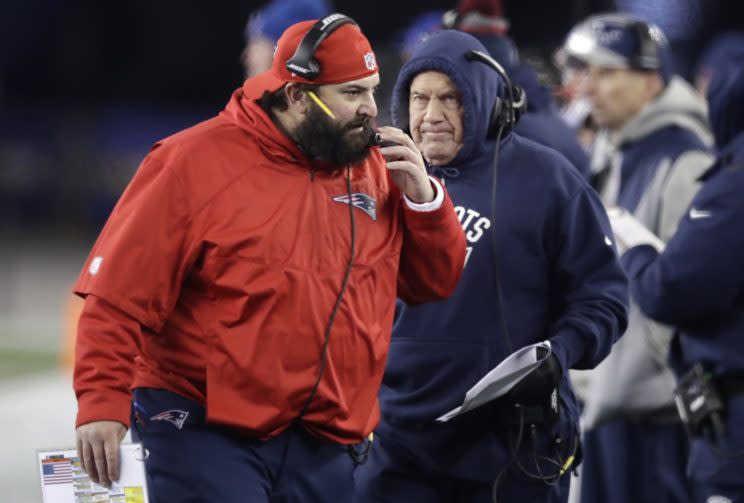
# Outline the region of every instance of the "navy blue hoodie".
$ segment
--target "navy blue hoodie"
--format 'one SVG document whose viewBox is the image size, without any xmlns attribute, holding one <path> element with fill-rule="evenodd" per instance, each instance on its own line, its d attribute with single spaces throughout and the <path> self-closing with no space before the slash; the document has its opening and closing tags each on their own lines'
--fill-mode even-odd
<svg viewBox="0 0 744 503">
<path fill-rule="evenodd" d="M 502 316 L 515 349 L 548 339 L 565 373 L 570 368 L 592 368 L 604 358 L 626 327 L 627 285 L 615 253 L 608 219 L 596 194 L 564 157 L 552 150 L 511 132 L 502 141 L 499 154 L 495 217 L 490 213 L 495 141 L 485 139 L 489 118 L 496 96 L 504 91 L 499 75 L 484 63 L 467 61 L 464 55 L 469 49 L 485 50 L 477 40 L 461 32 L 441 31 L 422 43 L 403 67 L 394 88 L 392 112 L 395 125 L 408 129 L 408 92 L 412 78 L 428 69 L 446 73 L 458 88 L 464 109 L 464 135 L 462 147 L 450 165 L 430 170 L 446 184 L 467 237 L 468 251 L 464 273 L 452 298 L 415 307 L 399 303 L 386 372 L 380 394 L 382 420 L 377 432 L 399 445 L 418 444 L 407 448 L 435 469 L 492 481 L 500 462 L 508 460 L 504 445 L 494 436 L 477 435 L 466 441 L 460 424 L 433 425 L 434 419 L 461 403 L 467 390 L 511 352 L 501 327 Z M 576 404 L 565 377 L 562 383 L 562 399 L 572 421 L 576 421 Z M 504 313 L 499 312 L 496 290 L 497 277 L 503 292 Z M 496 232 L 498 269 L 494 261 L 491 232 Z M 459 453 L 453 461 L 452 446 Z"/>
<path fill-rule="evenodd" d="M 715 71 L 708 92 L 710 121 L 719 150 L 716 162 L 703 176 L 704 185 L 696 195 L 662 254 L 645 245 L 628 250 L 622 259 L 630 278 L 633 297 L 648 316 L 677 327 L 670 358 L 677 372 L 686 372 L 694 363 L 701 362 L 715 375 L 744 374 L 744 234 L 742 230 L 744 219 L 744 115 L 740 112 L 744 106 L 744 59 L 739 58 L 736 62 Z"/>
</svg>

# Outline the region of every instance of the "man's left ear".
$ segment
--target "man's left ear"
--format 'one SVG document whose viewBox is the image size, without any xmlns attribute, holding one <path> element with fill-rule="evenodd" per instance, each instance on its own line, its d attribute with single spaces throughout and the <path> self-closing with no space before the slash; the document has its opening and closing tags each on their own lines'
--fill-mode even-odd
<svg viewBox="0 0 744 503">
<path fill-rule="evenodd" d="M 288 106 L 292 109 L 303 114 L 307 111 L 309 106 L 308 102 L 309 98 L 306 92 L 297 85 L 291 83 L 285 86 L 285 96 Z"/>
</svg>

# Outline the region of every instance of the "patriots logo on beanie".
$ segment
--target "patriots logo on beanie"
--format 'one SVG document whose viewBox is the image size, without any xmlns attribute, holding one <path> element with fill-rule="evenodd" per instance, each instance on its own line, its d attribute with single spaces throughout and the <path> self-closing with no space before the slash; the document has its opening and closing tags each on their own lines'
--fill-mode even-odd
<svg viewBox="0 0 744 503">
<path fill-rule="evenodd" d="M 371 71 L 372 71 L 376 70 L 377 66 L 375 56 L 373 52 L 369 52 L 364 55 L 364 61 L 367 68 Z"/>
</svg>

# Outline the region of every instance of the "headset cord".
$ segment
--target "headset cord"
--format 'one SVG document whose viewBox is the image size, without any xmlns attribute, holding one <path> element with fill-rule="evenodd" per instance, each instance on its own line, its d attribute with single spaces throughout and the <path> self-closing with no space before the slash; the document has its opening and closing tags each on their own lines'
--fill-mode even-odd
<svg viewBox="0 0 744 503">
<path fill-rule="evenodd" d="M 510 457 L 508 462 L 504 465 L 495 478 L 492 488 L 492 502 L 497 503 L 499 485 L 503 476 L 513 464 L 515 464 L 518 460 L 518 454 L 523 436 L 524 418 L 524 413 L 521 407 L 518 404 L 514 406 L 519 408 L 520 419 L 519 424 L 519 429 L 517 433 L 517 439 L 515 444 L 512 448 L 510 441 L 508 444 Z"/>
<path fill-rule="evenodd" d="M 500 482 L 503 476 L 510 467 L 515 464 L 524 475 L 530 478 L 542 481 L 547 485 L 552 487 L 557 484 L 559 480 L 569 469 L 574 460 L 576 454 L 578 450 L 578 437 L 574 438 L 573 446 L 570 454 L 562 461 L 562 455 L 556 446 L 556 459 L 543 456 L 537 457 L 537 433 L 535 424 L 530 424 L 530 433 L 532 444 L 532 452 L 537 474 L 529 472 L 522 464 L 519 459 L 519 450 L 522 443 L 524 432 L 524 412 L 521 406 L 516 405 L 519 409 L 520 415 L 516 441 L 513 447 L 508 441 L 510 458 L 506 465 L 500 470 L 494 482 L 492 490 L 492 502 L 497 503 L 497 495 Z M 540 466 L 539 459 L 540 459 L 556 467 L 558 471 L 554 474 L 544 475 Z"/>
<path fill-rule="evenodd" d="M 351 234 L 350 255 L 346 268 L 341 287 L 325 328 L 318 374 L 309 396 L 303 405 L 299 414 L 293 422 L 298 423 L 303 417 L 312 401 L 317 393 L 327 362 L 327 351 L 332 327 L 339 309 L 341 302 L 349 281 L 352 270 L 356 244 L 356 227 L 352 201 L 351 166 L 347 163 L 346 170 L 347 192 L 349 199 L 349 214 Z M 277 474 L 275 485 L 280 482 L 291 440 L 291 435 L 285 444 Z"/>
<path fill-rule="evenodd" d="M 496 233 L 497 212 L 496 207 L 497 200 L 496 193 L 498 173 L 499 156 L 501 139 L 504 128 L 503 125 L 498 131 L 496 138 L 496 142 L 493 167 L 491 194 L 491 219 L 492 223 L 491 240 L 491 246 L 494 270 L 495 284 L 501 329 L 507 348 L 509 354 L 514 353 L 514 346 L 512 343 L 505 317 L 504 304 L 499 271 L 498 240 Z"/>
<path fill-rule="evenodd" d="M 564 475 L 572 463 L 578 448 L 578 438 L 574 438 L 574 443 L 571 454 L 566 457 L 565 461 L 561 462 L 561 454 L 556 448 L 556 458 L 551 458 L 537 455 L 537 438 L 536 427 L 532 423 L 531 428 L 532 451 L 533 459 L 537 473 L 531 473 L 518 461 L 519 468 L 525 476 L 534 479 L 539 480 L 545 483 L 549 486 L 553 486 L 557 484 L 561 476 Z M 553 474 L 544 474 L 540 465 L 540 460 L 548 463 L 556 467 L 557 472 Z"/>
</svg>

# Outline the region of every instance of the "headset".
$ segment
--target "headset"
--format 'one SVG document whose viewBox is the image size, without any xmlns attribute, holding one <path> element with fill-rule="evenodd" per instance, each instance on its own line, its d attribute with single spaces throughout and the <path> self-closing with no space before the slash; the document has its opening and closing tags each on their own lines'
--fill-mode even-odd
<svg viewBox="0 0 744 503">
<path fill-rule="evenodd" d="M 469 61 L 478 61 L 487 65 L 497 72 L 504 82 L 506 89 L 506 99 L 502 99 L 497 96 L 490 116 L 487 134 L 487 139 L 499 139 L 514 128 L 527 107 L 527 99 L 526 94 L 522 88 L 513 84 L 502 66 L 493 58 L 489 55 L 479 50 L 471 50 L 465 53 L 465 59 Z"/>
<path fill-rule="evenodd" d="M 304 36 L 293 55 L 285 64 L 288 71 L 299 75 L 308 80 L 315 80 L 320 74 L 320 66 L 317 60 L 314 59 L 315 52 L 324 39 L 329 36 L 332 32 L 344 25 L 349 24 L 358 25 L 353 19 L 341 13 L 334 13 L 317 21 L 312 27 Z"/>
<path fill-rule="evenodd" d="M 494 58 L 480 50 L 469 50 L 464 55 L 466 60 L 472 62 L 479 62 L 485 64 L 498 73 L 506 87 L 506 98 L 502 99 L 497 96 L 490 115 L 486 138 L 496 140 L 494 157 L 491 196 L 491 219 L 494 223 L 497 217 L 496 204 L 496 191 L 498 175 L 498 161 L 500 145 L 502 136 L 512 130 L 527 107 L 527 99 L 524 90 L 512 84 L 505 70 Z M 514 350 L 505 319 L 503 305 L 503 297 L 499 275 L 498 245 L 495 232 L 491 232 L 492 249 L 495 272 L 497 298 L 499 306 L 501 327 L 508 350 L 511 354 Z"/>
<path fill-rule="evenodd" d="M 484 63 L 497 72 L 505 83 L 506 91 L 506 99 L 497 97 L 489 120 L 487 138 L 496 140 L 493 168 L 491 199 L 491 218 L 493 231 L 491 232 L 495 282 L 501 329 L 508 351 L 513 354 L 514 350 L 506 321 L 501 283 L 499 276 L 498 238 L 496 237 L 495 224 L 498 214 L 496 210 L 496 194 L 500 141 L 503 136 L 514 128 L 527 107 L 527 100 L 525 91 L 512 83 L 503 67 L 490 56 L 479 50 L 470 50 L 463 55 L 467 61 Z M 553 458 L 541 457 L 543 461 L 554 467 L 553 473 L 543 473 L 540 467 L 536 449 L 537 439 L 536 425 L 525 417 L 525 407 L 521 404 L 516 404 L 520 417 L 514 445 L 508 444 L 510 454 L 508 463 L 498 473 L 492 486 L 492 502 L 497 503 L 500 482 L 509 467 L 514 464 L 526 477 L 541 481 L 550 486 L 557 484 L 560 478 L 572 466 L 578 447 L 578 440 L 574 437 L 574 444 L 564 456 L 556 442 L 555 447 L 556 452 Z M 525 426 L 528 426 L 533 448 L 533 457 L 536 473 L 528 470 L 519 460 L 519 451 L 525 432 Z"/>
</svg>

